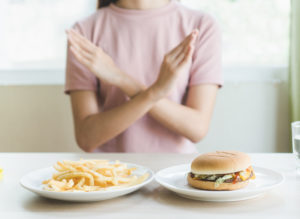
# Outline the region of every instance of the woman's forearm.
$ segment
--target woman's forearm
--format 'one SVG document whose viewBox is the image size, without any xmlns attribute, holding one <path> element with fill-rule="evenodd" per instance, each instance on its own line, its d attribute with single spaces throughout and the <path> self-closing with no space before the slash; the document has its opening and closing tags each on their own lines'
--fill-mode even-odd
<svg viewBox="0 0 300 219">
<path fill-rule="evenodd" d="M 153 106 L 158 100 L 157 97 L 151 89 L 142 92 L 132 99 L 121 105 L 110 110 L 91 115 L 86 118 L 81 122 L 80 127 L 77 134 L 77 141 L 80 147 L 85 151 L 90 152 L 116 136 L 125 130 L 137 120 L 147 113 Z"/>
<path fill-rule="evenodd" d="M 195 143 L 200 141 L 206 134 L 208 129 L 210 119 L 204 114 L 199 111 L 185 105 L 179 104 L 167 99 L 163 99 L 154 105 L 149 112 L 150 116 L 170 130 L 189 139 L 190 140 Z"/>
<path fill-rule="evenodd" d="M 165 98 L 159 101 L 151 108 L 149 112 L 150 116 L 167 128 L 172 131 L 187 138 L 193 142 L 198 142 L 206 135 L 209 124 L 210 119 L 207 115 L 202 113 L 199 111 L 187 106 L 179 104 Z M 142 85 L 133 79 L 128 76 L 123 81 L 119 86 L 119 87 L 124 93 L 130 97 L 137 95 L 147 89 Z"/>
</svg>

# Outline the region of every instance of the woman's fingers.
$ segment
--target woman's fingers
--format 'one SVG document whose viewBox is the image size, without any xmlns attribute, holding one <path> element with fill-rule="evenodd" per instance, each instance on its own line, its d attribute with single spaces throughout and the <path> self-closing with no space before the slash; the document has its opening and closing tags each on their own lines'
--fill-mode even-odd
<svg viewBox="0 0 300 219">
<path fill-rule="evenodd" d="M 79 62 L 87 67 L 90 65 L 90 62 L 77 51 L 75 47 L 71 46 L 70 45 L 70 49 L 72 53 L 73 53 L 75 57 Z"/>
<path fill-rule="evenodd" d="M 182 53 L 187 50 L 188 46 L 191 42 L 192 41 L 194 42 L 197 37 L 198 33 L 198 30 L 194 29 L 196 30 L 193 30 L 191 34 L 188 35 L 177 47 L 172 50 L 169 54 L 173 60 L 178 58 L 178 56 Z"/>
<path fill-rule="evenodd" d="M 87 38 L 83 36 L 79 33 L 73 29 L 70 29 L 69 32 L 75 36 L 77 38 L 84 42 L 88 45 L 92 47 L 94 47 L 94 44 L 87 39 Z"/>
<path fill-rule="evenodd" d="M 91 60 L 93 56 L 90 52 L 88 52 L 80 47 L 80 45 L 78 45 L 78 43 L 73 39 L 74 38 L 70 36 L 69 39 L 70 45 L 74 48 L 72 49 L 76 49 L 76 51 L 84 57 L 88 59 L 89 60 Z"/>
<path fill-rule="evenodd" d="M 192 34 L 189 35 L 176 47 L 167 54 L 169 55 L 171 59 L 175 59 L 182 51 L 185 46 L 190 40 L 192 38 Z"/>
<path fill-rule="evenodd" d="M 176 59 L 174 61 L 174 65 L 177 67 L 181 66 L 180 65 L 187 55 L 188 51 L 189 53 L 190 47 L 189 45 L 186 50 L 180 53 Z"/>
<path fill-rule="evenodd" d="M 70 28 L 69 33 L 77 39 L 78 39 L 78 41 L 85 43 L 88 47 L 93 48 L 96 46 L 85 37 L 83 36 L 79 33 L 73 29 L 71 29 Z"/>
<path fill-rule="evenodd" d="M 72 34 L 68 34 L 68 38 L 70 42 L 72 45 L 76 45 L 76 47 L 80 47 L 81 49 L 87 51 L 85 52 L 94 53 L 94 49 L 88 46 L 77 38 Z"/>
<path fill-rule="evenodd" d="M 192 57 L 192 55 L 194 51 L 194 45 L 190 45 L 185 53 L 182 54 L 184 54 L 182 59 L 180 61 L 180 58 L 177 66 L 179 67 L 179 68 L 186 64 Z"/>
<path fill-rule="evenodd" d="M 181 52 L 176 58 L 174 61 L 174 64 L 177 68 L 179 65 L 186 55 L 185 52 Z"/>
<path fill-rule="evenodd" d="M 69 39 L 72 38 L 74 42 L 84 50 L 86 50 L 88 52 L 92 53 L 96 50 L 96 46 L 93 44 L 88 40 L 72 29 L 67 31 L 68 37 Z"/>
<path fill-rule="evenodd" d="M 189 52 L 192 52 L 193 54 L 194 48 L 196 46 L 194 46 L 198 33 L 199 32 L 195 32 L 194 31 L 193 36 L 184 47 L 183 49 L 177 56 L 174 60 L 176 66 L 180 64 Z"/>
<path fill-rule="evenodd" d="M 192 44 L 193 45 L 194 45 L 198 36 L 198 32 L 199 34 L 198 30 L 194 30 L 192 33 L 192 37 L 190 41 L 186 44 L 185 49 L 186 52 Z"/>
<path fill-rule="evenodd" d="M 190 47 L 194 45 L 197 37 L 197 34 L 194 34 L 190 40 L 186 43 L 182 49 L 179 54 L 177 54 L 176 58 L 175 56 L 174 62 L 176 62 L 176 64 L 180 63 L 188 50 L 189 50 Z"/>
</svg>

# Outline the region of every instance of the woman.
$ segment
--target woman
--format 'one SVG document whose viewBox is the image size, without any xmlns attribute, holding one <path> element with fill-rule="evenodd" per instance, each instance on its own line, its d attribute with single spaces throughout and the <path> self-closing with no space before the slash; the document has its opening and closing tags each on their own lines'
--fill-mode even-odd
<svg viewBox="0 0 300 219">
<path fill-rule="evenodd" d="M 214 106 L 218 87 L 222 86 L 221 69 L 221 42 L 220 31 L 212 18 L 204 13 L 186 8 L 176 1 L 162 0 L 131 0 L 103 1 L 99 0 L 100 9 L 93 15 L 75 24 L 73 30 L 67 31 L 69 42 L 66 79 L 66 93 L 70 94 L 74 119 L 76 140 L 78 144 L 84 151 L 91 152 L 99 151 L 104 152 L 159 152 L 192 153 L 197 151 L 193 143 L 200 141 L 207 133 Z"/>
</svg>

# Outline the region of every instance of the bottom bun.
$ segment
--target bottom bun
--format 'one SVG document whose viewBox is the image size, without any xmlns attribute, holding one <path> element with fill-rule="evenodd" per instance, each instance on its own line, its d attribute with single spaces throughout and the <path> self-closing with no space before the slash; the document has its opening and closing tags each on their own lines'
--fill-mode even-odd
<svg viewBox="0 0 300 219">
<path fill-rule="evenodd" d="M 222 183 L 217 187 L 215 187 L 215 182 L 199 180 L 193 179 L 190 175 L 190 173 L 189 173 L 187 178 L 189 185 L 195 188 L 205 190 L 223 191 L 226 190 L 235 190 L 240 189 L 248 185 L 249 181 L 249 180 L 241 182 L 238 182 L 234 184 L 232 183 Z"/>
</svg>

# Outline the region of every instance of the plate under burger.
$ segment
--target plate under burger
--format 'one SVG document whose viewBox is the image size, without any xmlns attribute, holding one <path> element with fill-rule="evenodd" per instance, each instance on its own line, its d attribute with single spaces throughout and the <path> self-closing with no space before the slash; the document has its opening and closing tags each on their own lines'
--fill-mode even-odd
<svg viewBox="0 0 300 219">
<path fill-rule="evenodd" d="M 121 162 L 127 164 L 128 168 L 137 168 L 133 171 L 133 175 L 140 176 L 146 174 L 150 174 L 146 180 L 139 184 L 128 187 L 118 188 L 108 188 L 107 190 L 101 191 L 84 192 L 82 191 L 66 192 L 62 192 L 48 191 L 43 189 L 44 185 L 41 183 L 45 180 L 51 178 L 53 173 L 56 172 L 54 168 L 50 167 L 36 170 L 29 173 L 20 179 L 20 183 L 24 188 L 38 195 L 43 197 L 52 199 L 68 201 L 77 202 L 82 202 L 101 201 L 118 197 L 124 195 L 128 194 L 137 190 L 151 182 L 154 178 L 154 174 L 152 170 L 146 167 L 135 164 Z"/>
<path fill-rule="evenodd" d="M 244 200 L 254 198 L 260 196 L 264 194 L 268 191 L 278 186 L 284 182 L 284 176 L 280 173 L 276 171 L 269 169 L 261 167 L 253 166 L 254 171 L 256 175 L 256 180 L 250 180 L 249 184 L 244 188 L 238 190 L 230 191 L 214 191 L 202 190 L 194 188 L 188 185 L 187 179 L 187 175 L 190 171 L 190 164 L 179 165 L 170 167 L 159 171 L 155 176 L 155 180 L 164 187 L 174 192 L 183 197 L 196 200 L 217 202 L 236 201 Z"/>
</svg>

